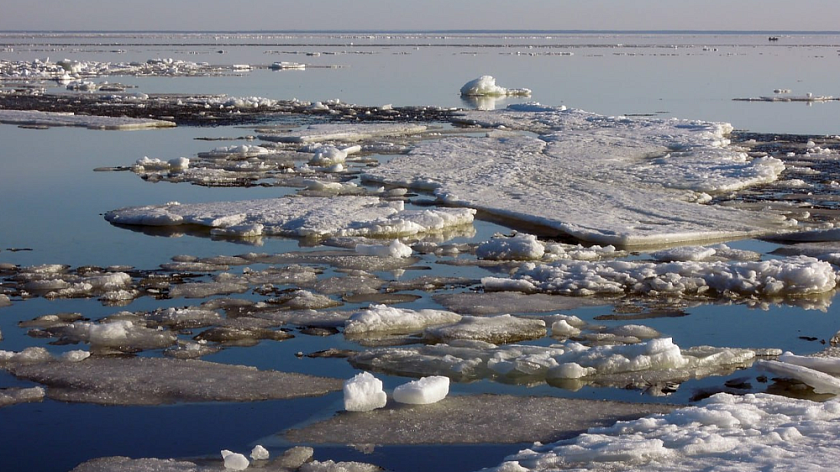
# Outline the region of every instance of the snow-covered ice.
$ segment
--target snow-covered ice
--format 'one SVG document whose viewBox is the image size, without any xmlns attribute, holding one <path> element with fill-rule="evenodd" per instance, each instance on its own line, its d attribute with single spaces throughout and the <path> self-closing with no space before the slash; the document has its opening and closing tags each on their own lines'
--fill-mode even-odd
<svg viewBox="0 0 840 472">
<path fill-rule="evenodd" d="M 594 428 L 574 438 L 546 444 L 538 444 L 506 458 L 505 464 L 482 472 L 569 470 L 633 470 L 660 471 L 683 470 L 728 470 L 751 471 L 774 470 L 831 470 L 840 458 L 840 404 L 836 399 L 821 403 L 762 394 L 733 395 L 717 394 L 697 405 L 684 407 L 669 413 L 655 415 L 631 421 L 620 421 L 613 426 Z"/>
<path fill-rule="evenodd" d="M 448 342 L 461 339 L 477 340 L 495 344 L 511 343 L 525 340 L 543 338 L 546 334 L 546 326 L 544 321 L 537 319 L 520 318 L 506 314 L 496 316 L 484 317 L 464 316 L 457 323 L 435 327 L 425 328 L 423 337 L 433 342 Z"/>
<path fill-rule="evenodd" d="M 352 314 L 346 323 L 344 332 L 348 335 L 361 336 L 371 333 L 406 333 L 418 332 L 429 326 L 456 323 L 462 318 L 456 313 L 442 310 L 426 309 L 416 310 L 399 308 L 383 305 L 372 305 L 367 309 Z"/>
<path fill-rule="evenodd" d="M 344 382 L 343 393 L 344 391 L 344 408 L 348 411 L 354 411 L 365 412 L 374 410 L 385 406 L 387 402 L 387 395 L 383 390 L 383 386 L 382 381 L 376 378 L 368 372 L 362 372 Z"/>
<path fill-rule="evenodd" d="M 785 166 L 776 158 L 750 158 L 746 153 L 730 146 L 726 135 L 733 129 L 728 124 L 693 121 L 608 117 L 581 111 L 528 105 L 512 106 L 501 112 L 465 112 L 462 121 L 541 134 L 537 137 L 511 133 L 491 132 L 485 137 L 452 137 L 419 143 L 407 156 L 398 156 L 387 163 L 364 172 L 363 180 L 432 191 L 445 203 L 479 209 L 507 219 L 534 224 L 592 242 L 625 246 L 648 246 L 774 234 L 795 229 L 795 222 L 776 214 L 700 204 L 709 193 L 727 192 L 776 180 Z"/>
<path fill-rule="evenodd" d="M 259 225 L 258 234 L 320 238 L 331 236 L 360 236 L 389 237 L 438 232 L 449 228 L 473 224 L 474 209 L 444 208 L 416 210 L 406 210 L 402 201 L 384 202 L 375 197 L 356 197 L 348 196 L 335 198 L 319 197 L 304 198 L 296 197 L 286 197 L 271 199 L 209 203 L 181 204 L 175 202 L 166 204 L 118 209 L 106 213 L 105 217 L 110 223 L 127 225 L 160 226 L 194 225 L 223 230 L 225 235 L 252 234 Z"/>
<path fill-rule="evenodd" d="M 560 261 L 549 264 L 524 263 L 510 278 L 486 277 L 481 281 L 486 290 L 508 290 L 573 295 L 614 294 L 632 293 L 642 295 L 668 294 L 681 296 L 731 293 L 746 297 L 799 297 L 831 291 L 836 287 L 837 275 L 831 264 L 806 256 L 796 256 L 787 258 L 762 261 L 732 262 L 725 261 L 703 262 L 681 262 L 659 263 L 624 261 L 592 262 L 580 261 Z"/>
<path fill-rule="evenodd" d="M 224 468 L 231 470 L 244 470 L 248 468 L 251 462 L 242 454 L 233 452 L 229 450 L 222 450 L 221 453 L 224 463 Z"/>
</svg>

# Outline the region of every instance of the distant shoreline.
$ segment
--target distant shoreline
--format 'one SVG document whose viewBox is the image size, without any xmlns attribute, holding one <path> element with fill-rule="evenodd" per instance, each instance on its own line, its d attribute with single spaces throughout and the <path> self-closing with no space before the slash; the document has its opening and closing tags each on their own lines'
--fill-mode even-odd
<svg viewBox="0 0 840 472">
<path fill-rule="evenodd" d="M 820 30 L 811 31 L 805 30 L 473 30 L 465 29 L 463 30 L 243 30 L 239 31 L 235 30 L 0 30 L 0 34 L 537 34 L 544 35 L 598 34 L 635 35 L 639 34 L 660 35 L 770 35 L 774 36 L 795 35 L 840 35 L 840 31 Z"/>
</svg>

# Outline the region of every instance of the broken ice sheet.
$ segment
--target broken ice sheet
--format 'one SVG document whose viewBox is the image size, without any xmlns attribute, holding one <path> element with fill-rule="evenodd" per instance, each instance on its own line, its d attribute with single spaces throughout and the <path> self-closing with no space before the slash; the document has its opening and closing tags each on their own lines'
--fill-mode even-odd
<svg viewBox="0 0 840 472">
<path fill-rule="evenodd" d="M 421 142 L 407 155 L 363 172 L 363 180 L 431 191 L 444 203 L 474 208 L 520 223 L 536 224 L 586 241 L 621 246 L 651 246 L 682 242 L 737 238 L 790 231 L 795 223 L 783 221 L 783 216 L 694 203 L 702 193 L 729 191 L 775 180 L 785 166 L 774 158 L 752 159 L 728 145 L 729 124 L 718 123 L 605 117 L 577 110 L 522 105 L 495 112 L 465 112 L 464 121 L 541 133 L 541 138 L 508 133 L 481 137 L 454 137 Z"/>
<path fill-rule="evenodd" d="M 153 405 L 182 402 L 227 401 L 253 401 L 322 395 L 342 388 L 342 380 L 291 373 L 258 370 L 252 367 L 212 363 L 203 361 L 154 358 L 89 358 L 80 362 L 47 362 L 5 365 L 7 369 L 16 377 L 46 385 L 48 397 L 61 401 L 92 403 L 108 405 Z"/>
<path fill-rule="evenodd" d="M 609 299 L 598 299 L 557 295 L 539 294 L 527 294 L 519 292 L 463 292 L 461 293 L 438 293 L 433 296 L 433 300 L 452 311 L 467 315 L 491 315 L 515 313 L 555 312 L 559 310 L 569 310 L 582 307 L 605 305 L 609 305 L 614 302 Z"/>
<path fill-rule="evenodd" d="M 450 444 L 511 443 L 541 441 L 546 442 L 574 436 L 594 425 L 611 425 L 617 420 L 636 418 L 652 413 L 672 411 L 673 406 L 572 399 L 482 394 L 476 395 L 450 396 L 439 402 L 427 405 L 390 405 L 385 408 L 362 414 L 343 412 L 330 419 L 287 431 L 283 435 L 285 439 L 294 442 L 325 444 Z"/>
<path fill-rule="evenodd" d="M 375 197 L 346 196 L 333 198 L 321 197 L 284 197 L 272 199 L 243 201 L 189 204 L 170 203 L 163 205 L 117 209 L 106 213 L 105 217 L 110 223 L 120 225 L 165 226 L 195 225 L 223 231 L 226 236 L 244 236 L 273 235 L 309 238 L 325 238 L 331 236 L 365 236 L 390 237 L 438 232 L 452 227 L 472 225 L 475 210 L 469 209 L 446 208 L 415 210 L 405 210 L 402 201 L 384 202 Z"/>
</svg>

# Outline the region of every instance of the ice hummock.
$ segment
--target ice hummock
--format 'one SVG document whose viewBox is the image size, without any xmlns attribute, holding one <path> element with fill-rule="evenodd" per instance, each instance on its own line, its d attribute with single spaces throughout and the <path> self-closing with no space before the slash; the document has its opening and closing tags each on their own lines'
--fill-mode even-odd
<svg viewBox="0 0 840 472">
<path fill-rule="evenodd" d="M 383 305 L 371 305 L 368 309 L 352 314 L 345 324 L 345 334 L 355 336 L 361 336 L 371 333 L 401 333 L 405 334 L 420 331 L 428 326 L 454 323 L 460 320 L 461 316 L 456 313 L 442 310 L 426 309 L 417 310 L 405 309 Z"/>
<path fill-rule="evenodd" d="M 470 81 L 463 85 L 460 91 L 460 95 L 469 97 L 500 96 L 530 96 L 532 91 L 526 88 L 512 89 L 507 88 L 496 85 L 496 80 L 493 76 L 485 75 Z"/>
<path fill-rule="evenodd" d="M 368 372 L 363 372 L 344 382 L 343 393 L 344 391 L 344 408 L 348 411 L 354 411 L 365 412 L 384 407 L 387 402 L 387 395 L 383 390 L 383 386 L 382 381 L 376 378 Z"/>
<path fill-rule="evenodd" d="M 451 137 L 419 143 L 410 153 L 363 172 L 363 180 L 433 191 L 442 203 L 475 208 L 514 221 L 534 224 L 591 242 L 624 246 L 649 246 L 750 237 L 795 230 L 796 223 L 772 212 L 756 212 L 699 203 L 709 200 L 709 195 L 775 181 L 784 169 L 782 161 L 771 157 L 753 158 L 729 144 L 727 136 L 732 129 L 730 124 L 695 121 L 608 117 L 582 111 L 523 104 L 494 112 L 464 112 L 462 121 L 489 127 L 540 134 L 536 137 L 513 132 L 492 131 L 485 136 Z"/>
<path fill-rule="evenodd" d="M 619 421 L 613 426 L 592 428 L 577 437 L 548 444 L 537 444 L 509 457 L 499 466 L 482 472 L 564 470 L 635 470 L 658 471 L 685 470 L 730 470 L 749 471 L 774 470 L 827 470 L 833 468 L 840 458 L 840 402 L 833 400 L 821 403 L 762 394 L 733 395 L 717 394 L 695 406 L 689 406 L 664 414 L 655 415 L 631 421 Z"/>
<path fill-rule="evenodd" d="M 398 236 L 437 232 L 450 228 L 472 224 L 475 210 L 462 208 L 445 208 L 414 210 L 406 210 L 402 201 L 384 202 L 375 197 L 348 196 L 335 198 L 323 197 L 287 197 L 259 200 L 187 204 L 172 203 L 139 207 L 124 208 L 107 212 L 104 218 L 114 224 L 149 226 L 198 225 L 221 231 L 228 236 L 250 236 L 256 234 L 317 238 L 333 236 L 372 236 L 377 237 Z"/>
</svg>

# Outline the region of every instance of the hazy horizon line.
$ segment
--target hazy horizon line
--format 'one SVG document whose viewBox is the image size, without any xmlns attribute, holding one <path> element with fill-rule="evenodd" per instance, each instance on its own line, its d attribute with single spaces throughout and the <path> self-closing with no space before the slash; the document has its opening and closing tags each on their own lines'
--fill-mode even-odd
<svg viewBox="0 0 840 472">
<path fill-rule="evenodd" d="M 776 35 L 809 34 L 840 34 L 840 30 L 712 30 L 658 29 L 654 30 L 646 29 L 561 29 L 557 30 L 545 29 L 396 29 L 392 30 L 364 29 L 291 29 L 271 30 L 267 29 L 249 30 L 136 30 L 94 30 L 90 29 L 80 30 L 40 29 L 17 29 L 13 30 L 0 30 L 0 34 L 13 33 L 58 33 L 73 34 L 86 33 L 90 34 L 129 33 L 182 33 L 205 34 L 217 33 L 222 34 L 265 34 L 272 33 L 297 34 L 310 33 L 355 34 L 464 34 L 468 33 L 479 34 L 499 33 L 510 34 L 677 34 L 749 34 Z"/>
</svg>

